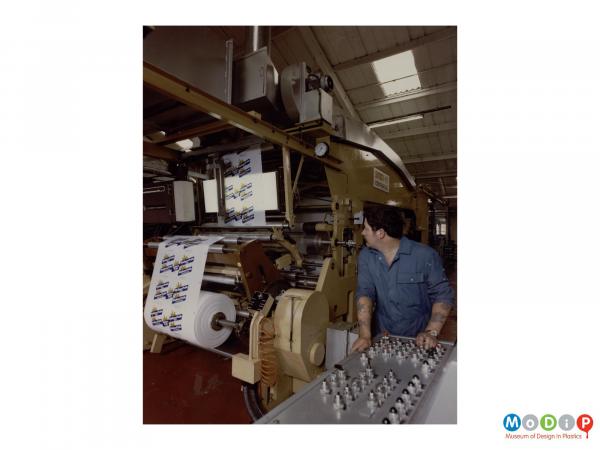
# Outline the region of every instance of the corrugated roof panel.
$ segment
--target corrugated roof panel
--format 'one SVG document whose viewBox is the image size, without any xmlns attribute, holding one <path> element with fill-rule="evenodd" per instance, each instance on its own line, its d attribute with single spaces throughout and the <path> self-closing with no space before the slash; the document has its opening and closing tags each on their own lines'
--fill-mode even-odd
<svg viewBox="0 0 600 450">
<path fill-rule="evenodd" d="M 330 63 L 333 65 L 362 56 L 366 53 L 363 47 L 359 36 L 355 29 L 356 27 L 349 26 L 337 27 L 317 26 L 311 27 L 321 47 L 325 53 Z"/>
<path fill-rule="evenodd" d="M 368 122 L 372 122 L 377 120 L 373 114 L 371 110 L 366 110 L 362 111 L 358 111 L 359 116 L 363 122 L 367 123 Z"/>
<path fill-rule="evenodd" d="M 430 133 L 432 134 L 423 135 L 428 138 L 429 142 L 431 145 L 431 149 L 433 150 L 433 154 L 441 154 L 445 153 L 445 151 L 440 140 L 439 135 L 438 133 Z"/>
<path fill-rule="evenodd" d="M 410 39 L 410 35 L 409 28 L 411 28 L 412 27 L 408 27 L 402 26 L 404 27 L 398 27 L 394 28 L 393 32 L 395 41 L 395 45 L 398 45 L 409 41 Z"/>
<path fill-rule="evenodd" d="M 369 64 L 354 67 L 350 69 L 338 72 L 338 77 L 344 86 L 349 96 L 353 90 L 360 89 L 364 89 L 363 86 L 373 85 L 378 84 L 378 81 L 373 70 Z"/>
<path fill-rule="evenodd" d="M 428 35 L 441 30 L 448 27 L 445 25 L 441 25 L 439 26 L 427 26 L 423 27 L 424 32 L 427 36 Z"/>
<path fill-rule="evenodd" d="M 443 131 L 445 132 L 439 132 L 438 134 L 441 144 L 441 145 L 444 150 L 444 152 L 451 153 L 454 151 L 453 145 L 448 131 Z"/>
<path fill-rule="evenodd" d="M 429 127 L 435 125 L 436 125 L 436 123 L 432 114 L 423 114 L 423 119 L 419 122 L 421 127 Z M 412 124 L 417 123 L 415 122 L 411 122 Z"/>
<path fill-rule="evenodd" d="M 458 91 L 454 90 L 453 91 L 449 91 L 437 94 L 434 96 L 437 104 L 439 106 L 448 105 L 452 105 L 456 104 L 457 96 L 457 92 Z"/>
<path fill-rule="evenodd" d="M 445 110 L 441 110 L 443 111 L 437 111 L 425 114 L 427 115 L 425 116 L 429 116 L 434 125 L 447 123 L 444 119 L 445 114 Z"/>
<path fill-rule="evenodd" d="M 427 101 L 422 98 L 407 101 L 395 102 L 389 105 L 391 109 L 391 113 L 390 117 L 395 117 L 407 115 L 417 113 L 423 110 L 428 108 L 423 104 Z"/>
<path fill-rule="evenodd" d="M 393 143 L 393 146 L 389 144 L 399 155 L 405 155 L 409 153 L 409 149 L 408 148 L 404 142 L 400 140 L 398 140 Z"/>
<path fill-rule="evenodd" d="M 427 49 L 427 46 L 420 46 L 412 50 L 412 52 L 417 70 L 420 72 L 427 70 L 433 67 L 432 59 Z"/>
<path fill-rule="evenodd" d="M 410 37 L 411 40 L 419 38 L 425 35 L 424 27 L 420 26 L 415 26 L 413 27 L 409 27 L 409 31 Z"/>
<path fill-rule="evenodd" d="M 374 70 L 372 64 L 366 64 L 358 66 L 348 71 L 352 73 L 360 72 L 362 79 L 364 84 L 361 85 L 357 83 L 356 85 L 357 87 L 370 85 L 371 84 L 379 84 L 379 80 L 378 80 Z"/>
<path fill-rule="evenodd" d="M 289 33 L 285 35 L 282 40 L 284 42 L 287 44 L 292 56 L 292 63 L 306 62 L 313 70 L 317 70 L 318 66 L 311 53 L 308 49 L 306 45 L 300 35 L 299 30 L 294 33 Z"/>
<path fill-rule="evenodd" d="M 405 143 L 407 147 L 411 153 L 420 155 L 428 152 L 429 144 L 427 140 L 422 136 L 412 136 L 405 139 Z"/>
<path fill-rule="evenodd" d="M 378 51 L 380 51 L 391 47 L 395 45 L 395 40 L 393 34 L 389 29 L 391 27 L 373 27 L 372 32 L 373 30 L 373 35 Z"/>
<path fill-rule="evenodd" d="M 278 39 L 276 42 L 277 47 L 279 51 L 284 58 L 287 64 L 288 65 L 296 62 L 296 57 L 291 50 L 287 39 L 288 35 L 285 35 L 282 39 Z"/>
<path fill-rule="evenodd" d="M 380 99 L 385 98 L 384 93 L 380 86 L 376 85 L 369 85 L 368 87 L 354 90 L 350 91 L 348 94 L 354 105 L 356 105 Z"/>
<path fill-rule="evenodd" d="M 388 120 L 398 115 L 390 105 L 386 105 L 379 108 L 372 110 L 373 112 L 372 117 L 374 118 L 371 120 L 368 122 L 375 121 L 379 121 Z M 390 125 L 380 128 L 387 133 L 395 125 Z M 402 112 L 400 115 L 404 115 Z"/>
<path fill-rule="evenodd" d="M 451 38 L 435 41 L 430 43 L 425 46 L 430 53 L 433 60 L 435 60 L 437 65 L 448 64 L 455 61 L 452 54 L 452 48 L 456 46 L 456 36 Z"/>
<path fill-rule="evenodd" d="M 376 27 L 364 26 L 357 27 L 358 31 L 364 46 L 368 54 L 374 53 L 379 50 L 376 40 L 372 29 Z"/>
<path fill-rule="evenodd" d="M 277 69 L 279 73 L 286 67 L 289 65 L 285 56 L 280 50 L 276 42 L 274 40 L 271 47 L 271 58 Z"/>
<path fill-rule="evenodd" d="M 433 139 L 433 135 L 422 135 L 415 138 L 419 143 L 425 150 L 420 153 L 417 157 L 432 156 L 436 156 L 440 153 L 440 148 L 439 141 Z M 435 145 L 437 142 L 437 146 Z"/>
<path fill-rule="evenodd" d="M 449 82 L 453 82 L 457 80 L 457 66 L 455 62 L 449 64 L 441 66 L 435 71 L 436 79 L 436 84 L 443 84 Z"/>
<path fill-rule="evenodd" d="M 452 149 L 455 153 L 457 150 L 457 130 L 453 130 L 448 132 L 449 138 L 451 142 L 452 146 Z"/>
<path fill-rule="evenodd" d="M 367 55 L 367 51 L 362 41 L 362 39 L 358 31 L 358 27 L 354 26 L 355 27 L 342 27 L 346 38 L 346 46 L 350 48 L 352 52 L 351 60 L 353 59 Z"/>
</svg>

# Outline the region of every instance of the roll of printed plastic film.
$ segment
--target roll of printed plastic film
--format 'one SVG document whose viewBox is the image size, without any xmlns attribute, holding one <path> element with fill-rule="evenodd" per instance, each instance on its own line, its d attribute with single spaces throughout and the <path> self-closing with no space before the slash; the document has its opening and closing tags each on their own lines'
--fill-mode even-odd
<svg viewBox="0 0 600 450">
<path fill-rule="evenodd" d="M 236 317 L 235 307 L 232 300 L 227 295 L 206 291 L 201 291 L 196 299 L 191 299 L 179 306 L 166 311 L 161 311 L 157 308 L 146 308 L 145 315 L 146 322 L 150 328 L 157 332 L 184 340 L 194 345 L 207 348 L 216 348 L 225 342 L 231 333 L 231 328 L 223 327 L 219 330 L 215 330 L 211 325 L 213 317 L 220 313 L 229 321 L 234 321 Z"/>
<path fill-rule="evenodd" d="M 231 333 L 231 328 L 227 327 L 216 329 L 212 327 L 213 318 L 217 315 L 231 321 L 235 321 L 236 314 L 233 302 L 229 297 L 223 294 L 200 290 L 208 250 L 209 246 L 221 239 L 221 237 L 205 236 L 175 236 L 161 243 L 158 250 L 144 311 L 144 318 L 149 327 L 154 331 L 184 340 L 194 345 L 207 348 L 214 348 L 224 343 Z"/>
</svg>

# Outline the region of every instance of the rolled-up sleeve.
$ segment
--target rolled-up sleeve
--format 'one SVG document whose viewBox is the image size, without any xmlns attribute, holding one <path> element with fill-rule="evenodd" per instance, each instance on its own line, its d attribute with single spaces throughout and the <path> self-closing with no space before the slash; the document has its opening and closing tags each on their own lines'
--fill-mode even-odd
<svg viewBox="0 0 600 450">
<path fill-rule="evenodd" d="M 360 253 L 358 259 L 358 268 L 357 287 L 355 297 L 356 302 L 360 298 L 364 296 L 369 298 L 373 301 L 377 300 L 376 288 L 370 273 L 368 265 L 369 259 L 368 248 L 363 248 Z"/>
<path fill-rule="evenodd" d="M 452 305 L 454 304 L 454 291 L 449 282 L 444 270 L 441 258 L 435 251 L 432 251 L 428 262 L 429 270 L 427 282 L 428 295 L 432 306 L 435 303 L 444 303 Z"/>
</svg>

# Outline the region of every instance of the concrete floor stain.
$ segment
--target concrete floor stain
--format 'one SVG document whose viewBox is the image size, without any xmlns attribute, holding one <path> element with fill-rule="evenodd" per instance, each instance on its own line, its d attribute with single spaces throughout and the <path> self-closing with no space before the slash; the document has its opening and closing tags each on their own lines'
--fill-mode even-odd
<svg viewBox="0 0 600 450">
<path fill-rule="evenodd" d="M 208 394 L 210 392 L 216 390 L 220 386 L 224 384 L 219 378 L 217 374 L 213 374 L 208 381 L 207 385 L 205 389 L 203 389 L 203 378 L 201 374 L 196 374 L 194 382 L 193 391 L 194 395 L 201 396 Z"/>
</svg>

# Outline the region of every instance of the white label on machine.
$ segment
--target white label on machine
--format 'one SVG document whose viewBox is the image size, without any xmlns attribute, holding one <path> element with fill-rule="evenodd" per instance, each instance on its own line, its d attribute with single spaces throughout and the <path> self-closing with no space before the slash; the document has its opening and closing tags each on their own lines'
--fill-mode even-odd
<svg viewBox="0 0 600 450">
<path fill-rule="evenodd" d="M 362 210 L 355 213 L 354 212 L 353 219 L 353 223 L 355 224 L 362 225 L 364 221 L 364 210 L 363 212 Z"/>
<path fill-rule="evenodd" d="M 377 189 L 381 190 L 385 192 L 389 192 L 390 178 L 386 173 L 376 168 L 373 168 L 373 186 Z"/>
</svg>

